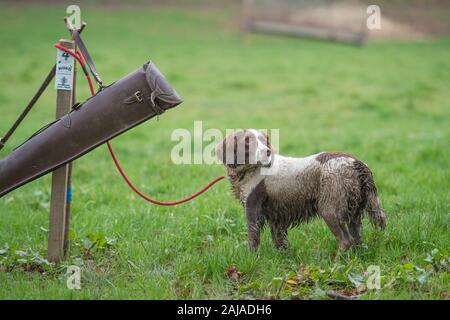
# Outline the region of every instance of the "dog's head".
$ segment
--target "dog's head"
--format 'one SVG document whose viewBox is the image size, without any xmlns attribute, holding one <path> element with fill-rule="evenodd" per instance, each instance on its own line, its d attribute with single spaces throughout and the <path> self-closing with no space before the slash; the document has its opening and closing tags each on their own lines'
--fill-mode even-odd
<svg viewBox="0 0 450 320">
<path fill-rule="evenodd" d="M 220 143 L 216 146 L 216 154 L 220 162 L 229 168 L 236 170 L 270 166 L 272 157 L 272 147 L 270 144 L 268 135 L 264 132 L 253 129 L 245 129 L 247 130 L 240 131 L 230 134 Z"/>
</svg>

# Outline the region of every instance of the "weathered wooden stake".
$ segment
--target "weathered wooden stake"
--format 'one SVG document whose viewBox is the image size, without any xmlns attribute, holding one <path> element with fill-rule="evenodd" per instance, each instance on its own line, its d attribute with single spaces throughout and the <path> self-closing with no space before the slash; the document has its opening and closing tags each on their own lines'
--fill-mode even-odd
<svg viewBox="0 0 450 320">
<path fill-rule="evenodd" d="M 52 177 L 51 201 L 50 210 L 49 235 L 48 240 L 48 260 L 51 262 L 58 262 L 63 259 L 67 250 L 68 242 L 68 237 L 70 221 L 70 196 L 68 199 L 68 191 L 70 194 L 71 168 L 71 163 L 54 171 Z M 57 90 L 56 109 L 56 117 L 57 119 L 70 112 L 74 100 L 75 70 L 73 73 L 72 86 L 72 90 Z M 63 46 L 71 50 L 75 49 L 75 45 L 74 41 L 64 40 L 58 42 Z M 75 60 L 73 66 L 75 68 Z"/>
</svg>

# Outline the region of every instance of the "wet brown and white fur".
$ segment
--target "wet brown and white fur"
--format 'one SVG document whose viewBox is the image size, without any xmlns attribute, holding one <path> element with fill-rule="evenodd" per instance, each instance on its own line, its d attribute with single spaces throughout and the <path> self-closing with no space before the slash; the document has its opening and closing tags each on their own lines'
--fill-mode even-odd
<svg viewBox="0 0 450 320">
<path fill-rule="evenodd" d="M 308 221 L 317 216 L 322 217 L 336 238 L 340 248 L 345 250 L 360 242 L 361 219 L 366 212 L 372 224 L 383 230 L 386 224 L 386 216 L 380 204 L 372 174 L 368 166 L 350 154 L 335 152 L 324 152 L 301 158 L 285 157 L 274 152 L 266 134 L 260 131 L 249 129 L 228 135 L 216 148 L 218 158 L 225 165 L 227 177 L 231 183 L 234 195 L 242 204 L 246 211 L 248 230 L 248 242 L 251 250 L 256 250 L 260 241 L 260 233 L 265 224 L 269 225 L 274 245 L 280 249 L 288 246 L 287 234 L 289 228 Z"/>
</svg>

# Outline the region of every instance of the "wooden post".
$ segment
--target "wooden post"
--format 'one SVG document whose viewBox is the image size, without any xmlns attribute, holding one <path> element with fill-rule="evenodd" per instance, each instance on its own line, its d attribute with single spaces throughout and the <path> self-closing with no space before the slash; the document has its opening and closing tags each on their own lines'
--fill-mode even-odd
<svg viewBox="0 0 450 320">
<path fill-rule="evenodd" d="M 70 205 L 68 197 L 68 188 L 70 188 L 71 163 L 53 171 L 52 180 L 50 215 L 48 245 L 48 260 L 51 262 L 58 262 L 64 258 L 67 249 L 70 217 Z M 73 73 L 72 86 L 72 90 L 57 90 L 56 109 L 56 117 L 57 119 L 70 112 L 74 99 L 75 70 Z M 76 47 L 74 41 L 64 40 L 60 40 L 59 43 L 66 48 L 73 50 Z M 73 66 L 75 68 L 75 60 Z"/>
</svg>

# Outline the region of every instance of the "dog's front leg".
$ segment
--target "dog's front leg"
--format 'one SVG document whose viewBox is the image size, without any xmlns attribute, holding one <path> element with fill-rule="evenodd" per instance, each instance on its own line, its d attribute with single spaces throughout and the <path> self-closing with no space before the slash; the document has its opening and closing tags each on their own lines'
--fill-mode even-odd
<svg viewBox="0 0 450 320">
<path fill-rule="evenodd" d="M 248 233 L 248 239 L 249 249 L 252 251 L 256 251 L 259 245 L 260 241 L 260 233 L 265 223 L 265 219 L 262 213 L 262 205 L 264 200 L 264 196 L 258 191 L 260 189 L 258 185 L 251 193 L 248 197 L 245 203 Z"/>
<path fill-rule="evenodd" d="M 247 204 L 246 207 L 247 226 L 248 234 L 248 243 L 250 251 L 256 251 L 259 245 L 260 241 L 260 236 L 261 230 L 264 224 L 264 220 L 261 214 L 261 205 L 257 205 L 253 204 Z"/>
<path fill-rule="evenodd" d="M 285 227 L 279 226 L 274 223 L 269 221 L 270 229 L 271 229 L 272 239 L 273 244 L 279 249 L 284 250 L 288 248 L 289 246 L 289 242 L 287 236 L 287 230 Z"/>
</svg>

